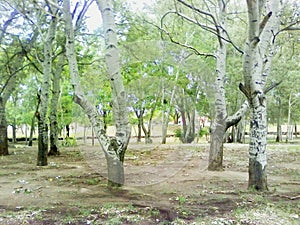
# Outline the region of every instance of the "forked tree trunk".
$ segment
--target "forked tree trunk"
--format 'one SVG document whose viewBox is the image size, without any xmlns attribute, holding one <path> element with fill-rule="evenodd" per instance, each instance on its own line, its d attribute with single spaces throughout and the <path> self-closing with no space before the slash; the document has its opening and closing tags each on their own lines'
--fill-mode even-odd
<svg viewBox="0 0 300 225">
<path fill-rule="evenodd" d="M 167 134 L 168 127 L 170 114 L 171 112 L 171 108 L 174 101 L 176 89 L 176 82 L 178 81 L 179 77 L 179 70 L 185 58 L 185 52 L 186 51 L 182 50 L 179 56 L 179 60 L 176 73 L 173 87 L 171 92 L 170 101 L 166 106 L 166 110 L 163 109 L 162 112 L 162 139 L 161 143 L 164 144 L 166 144 Z M 165 103 L 165 85 L 162 81 L 163 88 L 162 93 L 163 94 L 162 99 L 162 104 L 164 107 Z"/>
<path fill-rule="evenodd" d="M 0 97 L 0 156 L 2 156 L 9 155 L 8 146 L 7 128 L 7 123 L 5 113 L 5 106 L 3 102 L 2 97 Z"/>
<path fill-rule="evenodd" d="M 125 181 L 123 163 L 125 154 L 129 141 L 131 128 L 130 128 L 126 102 L 127 98 L 124 88 L 120 72 L 119 51 L 117 47 L 117 33 L 115 29 L 114 18 L 114 14 L 112 1 L 97 1 L 97 4 L 101 12 L 103 21 L 106 47 L 106 54 L 105 58 L 108 71 L 108 75 L 111 85 L 113 100 L 113 111 L 116 128 L 116 132 L 115 137 L 109 138 L 106 134 L 103 121 L 100 120 L 100 116 L 94 105 L 87 101 L 80 84 L 79 74 L 74 41 L 75 41 L 74 31 L 72 23 L 72 16 L 70 12 L 70 0 L 63 1 L 66 36 L 66 50 L 69 66 L 71 78 L 71 82 L 74 88 L 74 101 L 82 107 L 89 119 L 93 127 L 95 134 L 106 157 L 108 172 L 108 187 L 118 187 L 123 185 Z"/>
<path fill-rule="evenodd" d="M 153 115 L 154 117 L 154 112 L 156 108 L 156 103 L 155 104 L 155 108 L 154 106 L 151 110 L 149 119 L 148 124 L 147 131 L 145 127 L 142 129 L 144 129 L 145 137 L 145 143 L 148 144 L 152 143 L 153 142 L 151 138 L 152 123 Z"/>
<path fill-rule="evenodd" d="M 152 143 L 153 142 L 151 138 L 152 121 L 152 120 L 154 112 L 154 110 L 156 109 L 152 108 L 150 113 L 150 117 L 148 122 L 148 126 L 146 129 L 146 126 L 145 126 L 143 121 L 142 127 L 145 137 L 145 143 L 148 144 Z"/>
<path fill-rule="evenodd" d="M 38 149 L 37 166 L 47 166 L 48 142 L 49 141 L 48 134 L 48 124 L 47 115 L 49 99 L 50 89 L 50 85 L 52 70 L 52 45 L 55 37 L 55 33 L 57 21 L 58 18 L 52 17 L 47 32 L 45 39 L 43 41 L 44 52 L 43 71 L 43 80 L 41 88 L 40 97 L 40 105 L 37 116 L 38 120 L 38 143 L 39 141 Z"/>
<path fill-rule="evenodd" d="M 186 121 L 185 128 L 183 134 L 183 143 L 192 143 L 194 140 L 196 135 L 195 134 L 195 110 L 193 109 L 191 109 L 190 112 L 186 112 L 186 113 L 188 120 L 187 119 Z M 188 124 L 187 122 L 188 121 Z"/>
<path fill-rule="evenodd" d="M 250 133 L 249 156 L 249 175 L 248 188 L 261 191 L 268 190 L 267 181 L 267 156 L 266 152 L 267 138 L 267 112 L 266 107 L 267 103 L 266 98 L 266 93 L 276 86 L 265 88 L 267 77 L 270 71 L 270 67 L 272 59 L 272 43 L 273 34 L 278 30 L 279 14 L 279 1 L 266 0 L 265 2 L 253 0 L 247 0 L 248 14 L 248 37 L 246 43 L 244 54 L 243 69 L 245 85 L 240 84 L 240 89 L 248 99 L 250 108 Z M 266 4 L 269 11 L 263 19 L 261 16 Z"/>
<path fill-rule="evenodd" d="M 101 1 L 103 0 L 97 0 L 96 2 L 100 11 L 102 16 L 106 50 L 105 60 L 108 72 L 108 76 L 110 81 L 110 85 L 112 90 L 113 104 L 113 110 L 114 120 L 116 127 L 116 131 L 115 138 L 110 139 L 110 146 L 114 147 L 106 149 L 106 150 L 110 157 L 113 156 L 113 162 L 120 162 L 118 163 L 111 163 L 110 159 L 107 162 L 110 169 L 108 179 L 110 181 L 109 186 L 122 186 L 124 183 L 124 170 L 123 165 L 125 153 L 129 142 L 131 131 L 131 127 L 129 121 L 127 106 L 127 95 L 123 84 L 122 77 L 120 71 L 120 56 L 118 47 L 117 32 L 115 24 L 113 1 L 111 0 Z M 110 171 L 114 171 L 118 174 L 118 178 L 109 175 L 115 175 L 115 173 L 110 173 Z"/>
</svg>

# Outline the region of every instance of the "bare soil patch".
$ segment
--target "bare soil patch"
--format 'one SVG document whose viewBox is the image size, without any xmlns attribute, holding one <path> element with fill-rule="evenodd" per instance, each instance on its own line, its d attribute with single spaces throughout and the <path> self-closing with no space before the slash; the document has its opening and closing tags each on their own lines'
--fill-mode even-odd
<svg viewBox="0 0 300 225">
<path fill-rule="evenodd" d="M 135 143 L 131 143 L 125 158 L 126 184 L 121 190 L 108 190 L 106 186 L 106 164 L 102 153 L 98 146 L 81 145 L 73 147 L 61 148 L 61 156 L 48 158 L 49 165 L 45 167 L 36 167 L 36 161 L 37 147 L 26 147 L 22 145 L 10 149 L 11 155 L 0 158 L 0 224 L 300 224 L 300 145 L 269 145 L 268 150 L 269 159 L 268 172 L 269 192 L 263 193 L 257 193 L 247 190 L 247 166 L 248 162 L 247 145 L 237 144 L 225 144 L 224 161 L 224 171 L 220 172 L 207 171 L 208 152 L 209 144 L 169 144 L 165 145 L 155 144 L 148 145 Z"/>
</svg>

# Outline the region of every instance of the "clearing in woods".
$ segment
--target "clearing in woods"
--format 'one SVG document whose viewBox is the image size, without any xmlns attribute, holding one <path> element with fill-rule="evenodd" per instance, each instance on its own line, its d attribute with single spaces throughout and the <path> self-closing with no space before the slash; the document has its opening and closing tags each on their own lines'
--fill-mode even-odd
<svg viewBox="0 0 300 225">
<path fill-rule="evenodd" d="M 269 192 L 257 193 L 247 190 L 247 163 L 247 145 L 239 144 L 225 144 L 224 155 L 224 172 L 211 172 L 206 170 L 207 164 L 209 147 L 208 143 L 196 144 L 183 144 L 175 143 L 163 145 L 156 143 L 148 145 L 137 143 L 133 139 L 129 146 L 125 160 L 126 184 L 121 190 L 108 190 L 106 186 L 106 171 L 104 157 L 98 146 L 85 145 L 81 144 L 73 147 L 62 147 L 60 157 L 48 157 L 49 166 L 43 167 L 36 167 L 37 146 L 29 147 L 19 144 L 10 149 L 10 156 L 0 157 L 0 224 L 151 224 L 269 224 L 300 224 L 300 145 L 268 144 L 268 174 Z"/>
</svg>

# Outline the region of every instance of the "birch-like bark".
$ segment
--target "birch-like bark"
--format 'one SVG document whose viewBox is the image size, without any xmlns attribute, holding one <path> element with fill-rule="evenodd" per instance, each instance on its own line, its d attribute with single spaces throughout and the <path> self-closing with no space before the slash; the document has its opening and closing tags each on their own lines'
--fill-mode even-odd
<svg viewBox="0 0 300 225">
<path fill-rule="evenodd" d="M 178 64 L 175 77 L 174 84 L 174 85 L 171 92 L 170 101 L 168 105 L 166 110 L 163 109 L 162 112 L 162 139 L 161 143 L 164 144 L 166 144 L 167 133 L 169 121 L 170 114 L 171 112 L 171 108 L 175 98 L 176 86 L 176 82 L 178 81 L 179 77 L 179 69 L 183 62 L 185 57 L 184 55 L 185 51 L 183 50 L 182 50 L 179 57 L 180 58 Z M 163 87 L 162 88 L 163 95 L 162 100 L 162 105 L 164 105 L 165 97 L 164 99 L 165 94 L 165 90 L 164 83 L 162 83 Z"/>
<path fill-rule="evenodd" d="M 147 129 L 143 123 L 143 129 L 145 136 L 145 143 L 148 144 L 149 144 L 153 142 L 151 138 L 152 122 L 152 121 L 156 107 L 156 102 L 155 105 L 152 109 L 151 107 L 149 119 L 148 122 L 148 124 Z"/>
<path fill-rule="evenodd" d="M 215 92 L 215 116 L 212 123 L 211 128 L 211 141 L 210 146 L 209 161 L 208 170 L 216 171 L 223 170 L 223 146 L 224 136 L 226 132 L 226 121 L 227 113 L 225 97 L 225 89 L 224 85 L 226 76 L 226 55 L 227 53 L 226 44 L 223 39 L 219 37 L 219 42 L 218 49 L 216 55 L 216 69 Z M 226 23 L 226 6 L 223 1 L 219 1 L 218 14 L 219 25 L 224 29 L 220 29 L 220 36 L 222 37 L 225 35 Z"/>
<path fill-rule="evenodd" d="M 44 60 L 42 65 L 43 67 L 43 79 L 40 91 L 40 102 L 39 109 L 37 114 L 38 124 L 38 149 L 37 166 L 47 166 L 48 142 L 49 141 L 48 134 L 48 125 L 47 114 L 49 101 L 50 87 L 51 78 L 52 70 L 52 46 L 55 36 L 56 27 L 57 23 L 57 18 L 52 17 L 44 41 L 43 39 L 44 53 Z"/>
<path fill-rule="evenodd" d="M 110 84 L 112 89 L 113 103 L 113 110 L 114 118 L 116 129 L 116 138 L 118 142 L 120 142 L 124 149 L 119 151 L 125 151 L 121 154 L 122 156 L 122 161 L 129 141 L 131 132 L 131 127 L 129 123 L 127 104 L 127 95 L 123 83 L 122 77 L 120 71 L 120 55 L 118 47 L 117 32 L 115 25 L 113 2 L 114 1 L 110 0 L 103 1 L 97 0 L 97 4 L 102 16 L 103 23 L 103 27 L 105 34 L 106 55 L 105 56 L 106 64 L 108 71 L 108 75 L 110 79 Z"/>
<path fill-rule="evenodd" d="M 239 110 L 232 115 L 228 116 L 227 113 L 225 90 L 226 68 L 227 49 L 227 45 L 224 40 L 226 37 L 226 29 L 227 25 L 226 20 L 227 19 L 226 4 L 224 1 L 220 0 L 218 2 L 218 11 L 217 15 L 219 26 L 219 32 L 218 43 L 219 41 L 218 49 L 216 55 L 216 74 L 217 74 L 215 82 L 215 116 L 211 128 L 211 138 L 208 170 L 215 171 L 219 171 L 223 170 L 223 145 L 226 132 L 231 126 L 238 124 L 241 119 L 244 115 L 248 109 L 248 103 L 244 102 L 241 106 Z"/>
<path fill-rule="evenodd" d="M 287 125 L 286 142 L 288 142 L 293 139 L 293 126 L 291 122 L 291 110 L 294 103 L 292 100 L 292 93 L 289 94 L 288 104 L 288 108 Z"/>
<path fill-rule="evenodd" d="M 166 110 L 163 109 L 162 112 L 162 138 L 161 142 L 162 144 L 166 144 L 167 134 L 168 127 L 170 114 L 171 113 L 171 109 L 174 99 L 176 89 L 176 85 L 174 85 L 171 94 L 170 101 L 168 105 Z M 165 97 L 164 99 L 165 93 L 165 88 L 163 85 L 163 90 L 162 105 L 164 105 Z M 179 72 L 176 72 L 175 82 L 177 81 L 179 76 Z M 164 86 L 164 83 L 163 84 Z"/>
<path fill-rule="evenodd" d="M 243 68 L 244 78 L 244 85 L 240 85 L 240 88 L 248 99 L 250 108 L 250 132 L 249 155 L 249 177 L 248 188 L 259 190 L 267 190 L 267 156 L 266 152 L 267 138 L 267 117 L 265 89 L 266 80 L 268 75 L 273 52 L 271 47 L 273 34 L 278 29 L 279 13 L 279 1 L 265 1 L 247 0 L 248 14 L 248 37 L 246 43 L 244 54 Z M 262 12 L 265 6 L 268 11 L 266 16 L 262 19 Z"/>
<path fill-rule="evenodd" d="M 183 143 L 192 143 L 194 140 L 196 135 L 195 132 L 195 105 L 191 98 L 185 96 L 186 94 L 184 89 L 182 89 L 182 95 L 177 97 L 176 100 L 176 104 L 180 113 L 182 121 L 182 131 L 180 139 Z"/>
<path fill-rule="evenodd" d="M 66 34 L 66 50 L 71 78 L 71 82 L 74 89 L 74 101 L 81 106 L 85 113 L 88 117 L 93 127 L 94 132 L 106 157 L 108 172 L 108 186 L 119 186 L 123 185 L 125 180 L 124 173 L 123 163 L 130 136 L 131 129 L 129 123 L 126 101 L 127 96 L 124 89 L 120 72 L 119 51 L 117 47 L 117 42 L 112 3 L 111 1 L 96 1 L 101 12 L 104 26 L 106 49 L 106 55 L 105 55 L 108 72 L 113 95 L 113 110 L 116 129 L 115 137 L 109 138 L 106 134 L 103 122 L 100 120 L 100 116 L 96 108 L 86 99 L 79 81 L 79 74 L 76 56 L 74 30 L 72 24 L 72 16 L 70 12 L 70 1 L 66 0 L 64 3 L 64 15 Z"/>
</svg>

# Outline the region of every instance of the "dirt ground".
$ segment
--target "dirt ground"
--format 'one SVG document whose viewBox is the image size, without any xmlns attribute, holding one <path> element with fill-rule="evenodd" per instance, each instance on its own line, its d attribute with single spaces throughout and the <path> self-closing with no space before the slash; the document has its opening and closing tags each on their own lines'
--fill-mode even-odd
<svg viewBox="0 0 300 225">
<path fill-rule="evenodd" d="M 224 157 L 224 172 L 213 172 L 207 171 L 209 143 L 191 144 L 182 144 L 173 142 L 165 145 L 136 143 L 133 139 L 128 148 L 125 160 L 126 184 L 121 190 L 107 190 L 106 165 L 103 154 L 98 146 L 91 146 L 91 144 L 81 144 L 71 147 L 61 147 L 61 156 L 48 158 L 49 165 L 44 167 L 36 167 L 37 146 L 28 147 L 21 143 L 11 146 L 9 156 L 0 157 L 0 224 L 140 224 L 230 224 L 273 225 L 300 224 L 300 144 L 268 144 L 268 178 L 269 192 L 257 193 L 247 189 L 247 163 L 247 145 L 239 144 L 225 144 Z"/>
</svg>

